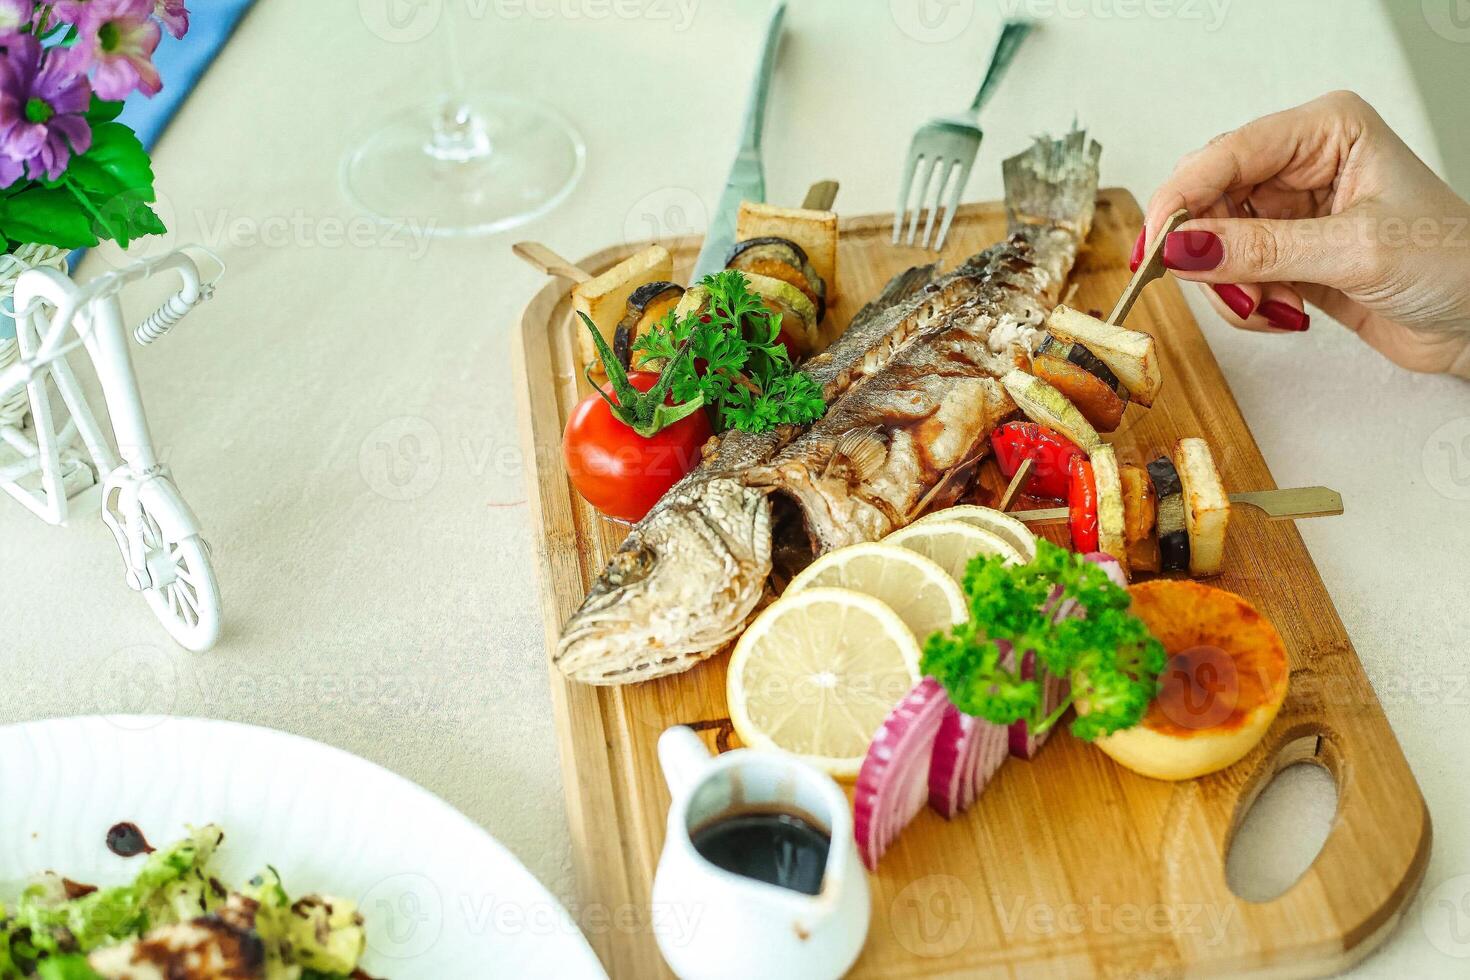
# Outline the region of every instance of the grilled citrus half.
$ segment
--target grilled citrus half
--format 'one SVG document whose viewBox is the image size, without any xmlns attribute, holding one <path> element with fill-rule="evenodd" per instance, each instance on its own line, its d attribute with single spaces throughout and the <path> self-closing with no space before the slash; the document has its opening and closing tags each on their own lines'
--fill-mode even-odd
<svg viewBox="0 0 1470 980">
<path fill-rule="evenodd" d="M 1140 725 L 1099 738 L 1095 743 L 1117 762 L 1143 775 L 1166 780 L 1190 779 L 1223 769 L 1245 756 L 1262 738 L 1279 711 L 1288 690 L 1288 669 L 1285 648 L 1277 631 L 1250 603 L 1238 595 L 1191 581 L 1157 580 L 1131 586 L 1132 610 L 1162 643 L 1169 658 L 1160 680 L 1160 690 Z"/>
</svg>

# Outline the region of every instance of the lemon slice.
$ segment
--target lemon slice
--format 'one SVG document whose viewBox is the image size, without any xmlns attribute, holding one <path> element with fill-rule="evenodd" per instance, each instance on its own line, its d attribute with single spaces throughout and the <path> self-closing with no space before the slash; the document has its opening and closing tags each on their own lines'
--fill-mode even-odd
<svg viewBox="0 0 1470 980">
<path fill-rule="evenodd" d="M 876 598 L 893 610 L 921 642 L 933 632 L 944 630 L 966 619 L 968 613 L 963 593 L 951 576 L 935 562 L 909 549 L 876 542 L 854 545 L 831 552 L 821 557 L 791 581 L 784 593 L 788 596 L 813 587 L 833 587 L 846 589 Z"/>
<path fill-rule="evenodd" d="M 928 514 L 915 523 L 930 523 L 949 521 L 970 524 L 993 533 L 1014 547 L 1027 563 L 1036 556 L 1036 537 L 1022 521 L 1000 510 L 976 505 L 960 505 Z"/>
<path fill-rule="evenodd" d="M 962 585 L 966 567 L 971 559 L 979 555 L 993 555 L 1003 557 L 1008 563 L 1023 564 L 1024 560 L 1016 548 L 994 533 L 968 523 L 945 521 L 926 522 L 921 521 L 894 532 L 883 539 L 884 543 L 904 547 L 932 560 Z"/>
<path fill-rule="evenodd" d="M 836 777 L 855 779 L 870 742 L 889 713 L 919 678 L 920 649 L 914 635 L 894 611 L 875 598 L 841 588 L 808 588 L 774 602 L 746 630 L 734 649 L 727 671 L 727 698 L 733 727 L 746 746 L 790 752 Z"/>
</svg>

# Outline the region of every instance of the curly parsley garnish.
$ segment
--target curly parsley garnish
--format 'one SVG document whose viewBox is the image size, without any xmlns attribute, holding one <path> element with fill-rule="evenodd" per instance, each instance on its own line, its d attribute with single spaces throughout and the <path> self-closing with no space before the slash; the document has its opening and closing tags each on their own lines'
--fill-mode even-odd
<svg viewBox="0 0 1470 980">
<path fill-rule="evenodd" d="M 1073 702 L 1079 710 L 1070 730 L 1084 741 L 1138 724 L 1155 695 L 1167 659 L 1163 647 L 1129 611 L 1131 596 L 1081 556 L 1040 540 L 1036 556 L 1028 565 L 1007 566 L 1000 557 L 980 556 L 969 562 L 964 581 L 970 616 L 967 622 L 927 638 L 922 659 L 922 672 L 940 681 L 959 710 L 999 725 L 1025 720 L 1034 735 L 1045 731 L 1057 722 Z M 1071 681 L 1071 695 L 1056 710 L 1046 715 L 1040 682 L 1021 677 L 1019 651 L 1032 651 L 1047 671 Z M 1077 602 L 1078 615 L 1057 620 L 1054 612 L 1066 598 Z M 1008 641 L 1019 655 L 1003 662 L 996 640 Z"/>
<path fill-rule="evenodd" d="M 777 342 L 782 315 L 769 309 L 759 295 L 751 291 L 744 273 L 729 269 L 706 277 L 698 285 L 708 291 L 709 300 L 703 309 L 677 317 L 673 311 L 632 345 L 640 367 L 671 363 L 671 390 L 677 402 L 700 400 L 714 410 L 721 429 L 733 428 L 754 433 L 764 432 L 784 424 L 808 424 L 820 418 L 826 409 L 819 386 L 809 375 L 795 368 L 784 345 Z M 675 361 L 687 345 L 689 357 Z"/>
</svg>

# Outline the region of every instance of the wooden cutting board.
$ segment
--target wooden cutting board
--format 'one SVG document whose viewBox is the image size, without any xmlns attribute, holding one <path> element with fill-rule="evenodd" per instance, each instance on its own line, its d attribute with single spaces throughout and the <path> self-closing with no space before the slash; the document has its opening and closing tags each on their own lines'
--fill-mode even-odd
<svg viewBox="0 0 1470 980">
<path fill-rule="evenodd" d="M 1371 951 L 1391 932 L 1422 879 L 1431 847 L 1431 823 L 1421 794 L 1301 538 L 1291 522 L 1271 523 L 1244 509 L 1232 518 L 1225 573 L 1212 583 L 1250 598 L 1277 626 L 1290 653 L 1291 695 L 1262 745 L 1230 770 L 1192 782 L 1169 784 L 1136 776 L 1064 732 L 1052 738 L 1034 762 L 1010 760 L 973 810 L 950 823 L 926 809 L 871 876 L 874 918 L 856 976 L 1173 976 L 1187 974 L 1324 975 L 1340 971 Z M 670 802 L 654 756 L 657 735 L 670 724 L 692 724 L 718 750 L 737 745 L 726 718 L 724 654 L 682 675 L 628 687 L 597 688 L 569 682 L 553 667 L 550 673 L 580 893 L 577 917 L 614 978 L 667 975 L 650 930 L 649 895 Z M 566 282 L 552 282 L 529 303 L 519 334 L 522 418 L 549 651 L 554 650 L 561 626 L 624 536 L 624 528 L 600 517 L 569 488 L 558 447 L 567 411 L 587 390 L 577 360 Z M 1165 393 L 1151 411 L 1132 407 L 1114 443 L 1124 461 L 1146 462 L 1187 434 L 1209 439 L 1228 490 L 1273 487 L 1271 474 L 1176 283 L 1170 278 L 1148 287 L 1127 324 L 1159 338 L 1165 369 Z M 1322 765 L 1335 777 L 1339 802 L 1334 828 L 1311 868 L 1280 898 L 1259 904 L 1238 899 L 1227 886 L 1224 867 L 1233 832 L 1274 772 L 1299 761 Z M 1101 193 L 1093 232 L 1073 274 L 1076 308 L 1108 310 L 1128 280 L 1127 259 L 1142 218 L 1132 195 L 1115 188 Z M 929 253 L 889 245 L 890 215 L 845 220 L 841 245 L 842 293 L 830 321 L 842 326 L 896 272 L 932 260 Z M 943 257 L 948 266 L 1004 237 L 1005 216 L 999 203 L 962 208 Z M 700 240 L 667 240 L 680 276 L 688 276 Z M 580 263 L 598 273 L 635 249 L 607 248 Z"/>
</svg>

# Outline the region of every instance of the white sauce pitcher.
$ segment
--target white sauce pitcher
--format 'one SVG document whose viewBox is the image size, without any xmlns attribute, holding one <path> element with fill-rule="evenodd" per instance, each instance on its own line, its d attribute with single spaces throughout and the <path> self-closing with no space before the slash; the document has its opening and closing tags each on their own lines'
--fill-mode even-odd
<svg viewBox="0 0 1470 980">
<path fill-rule="evenodd" d="M 712 758 L 698 736 L 687 726 L 667 728 L 657 744 L 660 763 L 672 795 L 665 843 L 652 891 L 656 938 L 667 963 L 682 980 L 761 977 L 765 980 L 840 978 L 856 960 L 866 937 L 871 912 L 868 883 L 856 849 L 850 804 L 834 780 L 790 755 L 741 748 Z M 787 812 L 806 818 L 831 837 L 819 894 L 810 895 L 731 872 L 710 862 L 697 851 L 690 835 L 722 816 L 760 810 Z"/>
</svg>

